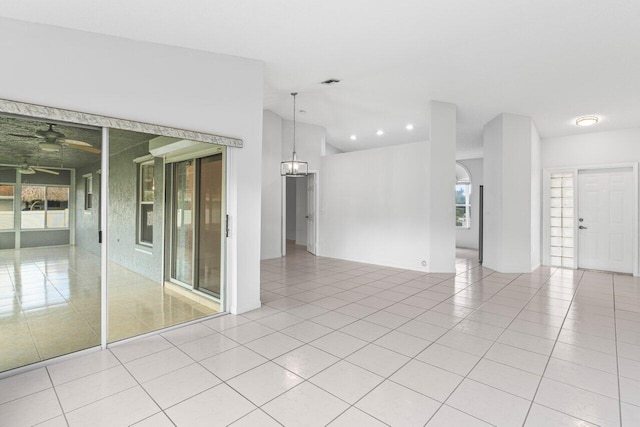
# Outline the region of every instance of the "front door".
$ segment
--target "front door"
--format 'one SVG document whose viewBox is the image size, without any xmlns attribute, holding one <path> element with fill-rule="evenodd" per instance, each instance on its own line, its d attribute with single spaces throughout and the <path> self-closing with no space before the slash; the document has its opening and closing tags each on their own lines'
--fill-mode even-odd
<svg viewBox="0 0 640 427">
<path fill-rule="evenodd" d="M 625 273 L 633 273 L 633 241 L 632 237 L 634 208 L 633 183 L 633 173 L 631 168 L 615 168 L 578 171 L 578 220 L 576 224 L 578 228 L 578 267 L 582 268 Z"/>
</svg>

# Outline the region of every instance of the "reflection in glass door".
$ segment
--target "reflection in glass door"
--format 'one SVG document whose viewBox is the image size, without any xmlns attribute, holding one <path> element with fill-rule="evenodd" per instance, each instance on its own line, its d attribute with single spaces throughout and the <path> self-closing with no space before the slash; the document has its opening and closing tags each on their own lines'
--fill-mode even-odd
<svg viewBox="0 0 640 427">
<path fill-rule="evenodd" d="M 224 210 L 223 197 L 223 162 L 222 153 L 198 159 L 173 163 L 172 227 L 171 280 L 193 290 L 201 291 L 219 300 L 221 294 L 222 255 Z"/>
<path fill-rule="evenodd" d="M 222 218 L 222 154 L 199 159 L 199 173 L 198 190 L 199 194 L 198 237 L 198 256 L 197 260 L 198 268 L 198 275 L 196 283 L 197 288 L 218 298 L 220 297 Z"/>
<path fill-rule="evenodd" d="M 193 207 L 195 187 L 194 162 L 191 160 L 174 163 L 173 208 L 172 268 L 172 278 L 187 285 L 193 285 L 193 265 L 194 261 L 193 256 L 194 249 L 193 244 L 194 239 L 193 212 Z"/>
</svg>

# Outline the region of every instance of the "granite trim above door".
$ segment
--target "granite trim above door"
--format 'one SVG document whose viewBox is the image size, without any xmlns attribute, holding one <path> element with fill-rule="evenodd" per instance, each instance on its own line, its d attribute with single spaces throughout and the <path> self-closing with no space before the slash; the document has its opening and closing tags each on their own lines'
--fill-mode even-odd
<svg viewBox="0 0 640 427">
<path fill-rule="evenodd" d="M 243 141 L 239 139 L 198 132 L 151 124 L 73 111 L 8 100 L 0 99 L 0 113 L 4 113 L 29 117 L 74 123 L 85 125 L 132 131 L 167 136 L 189 140 L 239 148 L 243 148 Z"/>
</svg>

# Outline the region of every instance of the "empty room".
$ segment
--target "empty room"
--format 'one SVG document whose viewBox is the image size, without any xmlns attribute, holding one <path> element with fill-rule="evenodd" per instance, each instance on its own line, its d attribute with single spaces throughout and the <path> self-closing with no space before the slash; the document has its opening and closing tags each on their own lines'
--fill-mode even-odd
<svg viewBox="0 0 640 427">
<path fill-rule="evenodd" d="M 0 426 L 640 426 L 640 108 L 639 3 L 580 1 L 379 1 L 271 2 L 218 0 L 107 2 L 6 0 L 0 10 L 0 248 Z"/>
</svg>

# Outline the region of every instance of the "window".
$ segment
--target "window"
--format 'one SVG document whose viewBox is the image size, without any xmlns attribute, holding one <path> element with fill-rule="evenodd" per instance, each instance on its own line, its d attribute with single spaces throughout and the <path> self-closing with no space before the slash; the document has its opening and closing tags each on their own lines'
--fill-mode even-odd
<svg viewBox="0 0 640 427">
<path fill-rule="evenodd" d="M 93 207 L 93 185 L 92 174 L 82 176 L 84 177 L 84 210 L 91 210 Z"/>
<path fill-rule="evenodd" d="M 456 226 L 462 228 L 470 228 L 470 204 L 471 184 L 465 183 L 461 184 L 456 184 L 456 192 L 455 196 L 456 210 Z"/>
<path fill-rule="evenodd" d="M 38 186 L 26 185 L 22 187 L 21 202 L 21 229 L 69 228 L 69 187 L 45 186 Z"/>
<path fill-rule="evenodd" d="M 155 188 L 154 183 L 154 168 L 153 161 L 140 164 L 139 169 L 138 202 L 138 243 L 151 246 L 153 243 L 153 220 L 154 192 Z"/>
<path fill-rule="evenodd" d="M 461 164 L 456 164 L 456 179 L 455 196 L 456 218 L 456 227 L 470 229 L 471 199 L 471 179 L 468 171 Z"/>
<path fill-rule="evenodd" d="M 0 230 L 14 230 L 14 185 L 6 185 L 0 184 Z"/>
</svg>

